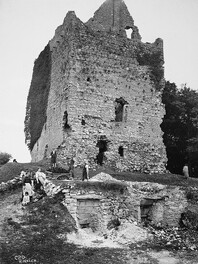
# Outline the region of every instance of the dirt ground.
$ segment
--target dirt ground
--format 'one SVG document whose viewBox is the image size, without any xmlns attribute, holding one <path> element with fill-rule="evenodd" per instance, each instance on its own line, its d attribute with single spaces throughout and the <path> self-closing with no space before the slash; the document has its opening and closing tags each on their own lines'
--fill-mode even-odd
<svg viewBox="0 0 198 264">
<path fill-rule="evenodd" d="M 24 209 L 22 206 L 20 201 L 21 197 L 21 192 L 22 191 L 18 190 L 11 193 L 12 194 L 4 195 L 0 196 L 0 240 L 4 239 L 3 238 L 3 223 L 8 220 L 9 221 L 11 217 L 14 222 L 19 222 L 19 217 L 23 215 Z"/>
<path fill-rule="evenodd" d="M 122 236 L 122 243 L 120 243 L 119 239 L 115 240 L 111 238 L 106 239 L 88 230 L 81 230 L 77 234 L 73 232 L 66 236 L 63 232 L 59 237 L 63 240 L 67 239 L 67 250 L 71 245 L 71 251 L 64 254 L 69 254 L 66 261 L 65 255 L 63 259 L 60 258 L 56 260 L 56 258 L 51 261 L 49 260 L 43 261 L 44 257 L 34 256 L 29 257 L 27 251 L 21 247 L 20 253 L 16 252 L 11 258 L 6 259 L 4 252 L 5 246 L 1 248 L 1 256 L 5 256 L 2 260 L 0 257 L 0 263 L 5 264 L 26 263 L 49 264 L 47 263 L 60 264 L 67 264 L 84 263 L 88 264 L 93 262 L 100 264 L 106 263 L 119 264 L 123 263 L 128 264 L 198 264 L 198 251 L 180 251 L 161 249 L 156 251 L 152 246 L 152 249 L 144 247 L 137 241 L 130 241 L 134 243 L 130 244 L 128 240 L 125 244 Z M 12 234 L 18 234 L 18 229 L 17 224 L 20 225 L 21 218 L 25 213 L 27 209 L 21 206 L 20 197 L 21 199 L 21 190 L 15 190 L 14 192 L 0 197 L 0 240 L 1 244 L 10 243 L 4 229 L 6 222 L 12 227 Z M 60 250 L 60 257 L 62 253 Z M 62 250 L 64 251 L 64 246 Z"/>
</svg>

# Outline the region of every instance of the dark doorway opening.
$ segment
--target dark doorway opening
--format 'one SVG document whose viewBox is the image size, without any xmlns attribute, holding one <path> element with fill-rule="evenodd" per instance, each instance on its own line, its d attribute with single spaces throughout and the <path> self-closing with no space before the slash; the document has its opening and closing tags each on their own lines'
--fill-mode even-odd
<svg viewBox="0 0 198 264">
<path fill-rule="evenodd" d="M 140 204 L 141 216 L 141 221 L 145 223 L 149 223 L 151 221 L 151 217 L 153 205 L 154 201 L 151 199 L 143 199 Z"/>
<path fill-rule="evenodd" d="M 77 216 L 78 222 L 81 228 L 92 228 L 92 230 L 97 230 L 99 226 L 98 222 L 98 218 L 100 218 L 99 210 L 100 200 L 96 199 L 78 199 L 77 202 Z"/>
<path fill-rule="evenodd" d="M 103 136 L 102 138 L 102 135 L 100 140 L 98 140 L 96 147 L 100 148 L 99 149 L 99 152 L 96 158 L 97 164 L 102 165 L 103 165 L 104 159 L 104 152 L 108 151 L 107 150 L 107 146 L 108 140 L 107 141 L 106 136 Z"/>
</svg>

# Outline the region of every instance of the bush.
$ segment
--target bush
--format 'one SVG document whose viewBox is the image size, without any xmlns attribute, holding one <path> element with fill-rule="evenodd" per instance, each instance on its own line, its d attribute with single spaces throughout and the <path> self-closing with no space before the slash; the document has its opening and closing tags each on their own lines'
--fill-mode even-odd
<svg viewBox="0 0 198 264">
<path fill-rule="evenodd" d="M 0 165 L 3 165 L 7 163 L 12 157 L 11 155 L 5 152 L 0 152 Z"/>
</svg>

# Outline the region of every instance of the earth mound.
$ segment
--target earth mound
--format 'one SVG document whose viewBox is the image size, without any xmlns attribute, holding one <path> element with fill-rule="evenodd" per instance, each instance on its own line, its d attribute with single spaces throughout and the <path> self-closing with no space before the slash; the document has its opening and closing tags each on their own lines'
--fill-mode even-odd
<svg viewBox="0 0 198 264">
<path fill-rule="evenodd" d="M 100 182 L 109 181 L 115 181 L 119 182 L 119 180 L 117 180 L 110 175 L 106 173 L 102 172 L 94 176 L 89 180 L 92 181 L 102 181 Z"/>
</svg>

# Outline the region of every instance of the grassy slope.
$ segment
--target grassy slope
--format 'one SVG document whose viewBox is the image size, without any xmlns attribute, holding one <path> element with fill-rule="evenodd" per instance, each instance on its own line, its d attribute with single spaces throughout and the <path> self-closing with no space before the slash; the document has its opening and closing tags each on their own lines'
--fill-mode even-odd
<svg viewBox="0 0 198 264">
<path fill-rule="evenodd" d="M 19 175 L 22 170 L 24 170 L 28 169 L 34 171 L 36 171 L 39 167 L 43 169 L 44 170 L 48 168 L 49 167 L 49 163 L 48 162 L 28 163 L 16 163 L 10 162 L 0 167 L 0 183 L 8 181 L 12 179 L 18 175 Z"/>
<path fill-rule="evenodd" d="M 116 171 L 109 168 L 101 167 L 100 167 L 96 170 L 90 170 L 90 177 L 91 177 L 101 172 L 104 172 L 109 174 L 119 180 L 131 181 L 148 182 L 154 182 L 167 185 L 190 186 L 197 186 L 198 188 L 198 180 L 197 178 L 193 178 L 185 179 L 182 175 L 168 174 L 156 174 L 152 175 L 140 173 L 124 172 L 116 172 Z M 4 165 L 0 168 L 0 183 L 5 182 L 11 179 L 20 174 L 21 170 L 28 169 L 35 171 L 39 168 L 38 167 L 42 168 L 42 170 L 46 170 L 50 167 L 50 163 L 49 160 L 48 160 L 36 163 L 8 163 Z M 75 179 L 81 179 L 82 172 L 82 168 L 75 168 Z"/>
<path fill-rule="evenodd" d="M 73 230 L 75 230 L 75 225 L 66 208 L 60 204 L 59 197 L 52 198 L 46 197 L 39 201 L 27 207 L 27 211 L 28 213 L 23 216 L 20 223 L 5 221 L 4 225 L 4 229 L 6 240 L 0 246 L 0 263 L 5 264 L 11 264 L 18 263 L 14 257 L 23 254 L 27 259 L 29 258 L 37 261 L 37 263 L 49 264 L 53 263 L 62 264 L 93 264 L 91 263 L 100 264 L 104 263 L 109 264 L 118 264 L 127 263 L 126 258 L 127 252 L 123 249 L 93 248 L 80 248 L 74 245 L 67 243 L 64 238 L 56 235 L 64 234 Z M 95 171 L 91 171 L 91 177 L 102 171 L 112 175 L 116 178 L 121 180 L 157 182 L 165 184 L 172 184 L 185 186 L 190 185 L 198 186 L 198 179 L 193 179 L 185 180 L 182 176 L 169 174 L 159 175 L 151 175 L 136 173 L 116 173 L 115 171 L 108 169 L 101 168 Z M 49 163 L 31 163 L 29 164 L 9 163 L 0 168 L 0 174 L 1 180 L 6 181 L 13 178 L 23 169 L 29 169 L 36 170 L 40 166 L 43 170 L 49 167 Z M 75 177 L 79 179 L 81 177 L 82 169 L 75 169 Z M 162 241 L 154 243 L 154 248 Z M 155 263 L 151 261 L 146 263 Z M 79 182 L 85 185 L 86 183 Z"/>
<path fill-rule="evenodd" d="M 5 221 L 4 226 L 4 237 L 6 237 L 6 241 L 3 241 L 0 246 L 0 264 L 12 264 L 19 263 L 14 257 L 22 255 L 29 259 L 34 260 L 40 264 L 93 264 L 91 263 L 100 264 L 104 263 L 109 264 L 118 264 L 127 263 L 123 260 L 125 259 L 126 251 L 122 249 L 92 248 L 80 248 L 75 245 L 67 243 L 64 235 L 75 230 L 76 230 L 75 222 L 68 212 L 66 207 L 59 202 L 63 199 L 60 194 L 53 198 L 46 197 L 41 200 L 26 207 L 25 213 L 22 217 L 20 223 L 12 220 L 10 221 Z"/>
</svg>

